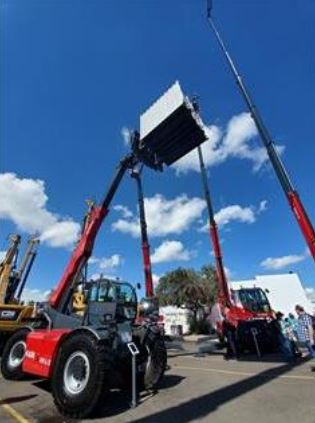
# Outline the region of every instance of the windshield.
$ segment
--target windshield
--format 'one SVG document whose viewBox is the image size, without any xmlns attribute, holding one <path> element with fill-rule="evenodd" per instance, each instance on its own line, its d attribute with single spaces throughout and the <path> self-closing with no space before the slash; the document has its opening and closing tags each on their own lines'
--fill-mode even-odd
<svg viewBox="0 0 315 423">
<path fill-rule="evenodd" d="M 255 312 L 260 312 L 265 313 L 271 311 L 270 305 L 267 297 L 264 291 L 260 288 L 253 288 L 249 289 L 241 289 L 237 292 L 239 300 L 244 308 L 250 311 Z"/>
<path fill-rule="evenodd" d="M 94 282 L 90 290 L 90 301 L 103 302 L 108 302 L 129 303 L 136 304 L 137 300 L 135 291 L 133 287 L 127 283 L 122 283 L 109 280 L 102 280 Z"/>
</svg>

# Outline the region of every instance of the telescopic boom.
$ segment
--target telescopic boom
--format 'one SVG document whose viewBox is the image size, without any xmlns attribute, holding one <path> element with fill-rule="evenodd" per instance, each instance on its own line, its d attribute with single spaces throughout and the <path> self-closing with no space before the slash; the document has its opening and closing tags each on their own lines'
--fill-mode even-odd
<svg viewBox="0 0 315 423">
<path fill-rule="evenodd" d="M 218 230 L 215 219 L 210 195 L 208 182 L 203 158 L 201 146 L 197 147 L 198 152 L 200 167 L 201 174 L 204 191 L 204 195 L 207 207 L 208 214 L 209 218 L 209 227 L 210 239 L 211 239 L 213 248 L 216 265 L 216 270 L 218 279 L 219 295 L 219 301 L 221 305 L 227 306 L 231 306 L 231 301 L 227 278 L 225 273 L 219 238 Z"/>
<path fill-rule="evenodd" d="M 255 123 L 270 160 L 285 194 L 303 235 L 314 260 L 315 260 L 315 232 L 311 222 L 297 192 L 291 182 L 277 151 L 270 135 L 242 79 L 240 74 L 225 45 L 217 29 L 212 16 L 212 1 L 208 0 L 207 5 L 207 19 L 212 29 L 234 77 L 237 85 Z"/>
<path fill-rule="evenodd" d="M 145 282 L 145 286 L 146 298 L 151 298 L 154 296 L 153 287 L 152 270 L 151 266 L 150 251 L 150 247 L 148 239 L 147 228 L 145 213 L 143 193 L 142 183 L 141 176 L 141 169 L 133 169 L 131 173 L 131 177 L 135 179 L 137 186 L 138 201 L 140 222 L 141 235 L 142 249 L 143 261 Z"/>
</svg>

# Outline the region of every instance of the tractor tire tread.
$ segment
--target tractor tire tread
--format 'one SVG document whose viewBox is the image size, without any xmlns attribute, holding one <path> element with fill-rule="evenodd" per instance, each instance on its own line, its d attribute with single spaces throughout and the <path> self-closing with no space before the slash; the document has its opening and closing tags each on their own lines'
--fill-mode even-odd
<svg viewBox="0 0 315 423">
<path fill-rule="evenodd" d="M 5 344 L 3 348 L 1 359 L 1 372 L 4 378 L 8 380 L 14 380 L 16 381 L 24 379 L 26 376 L 22 369 L 22 364 L 13 370 L 9 368 L 8 364 L 8 360 L 11 348 L 15 344 L 20 340 L 26 340 L 27 335 L 31 330 L 24 328 L 18 330 L 9 337 Z"/>
<path fill-rule="evenodd" d="M 102 397 L 106 397 L 107 389 L 106 383 L 107 379 L 106 376 L 111 370 L 113 360 L 110 348 L 105 344 L 100 342 L 91 334 L 84 334 L 84 338 L 81 334 L 74 334 L 64 341 L 59 350 L 56 359 L 52 380 L 52 391 L 55 405 L 61 414 L 66 417 L 73 419 L 81 419 L 90 416 L 95 412 L 97 408 L 102 402 Z M 81 404 L 71 404 L 71 399 L 62 396 L 61 391 L 64 391 L 61 387 L 63 368 L 62 364 L 66 361 L 67 355 L 76 349 L 85 348 L 84 344 L 89 346 L 90 351 L 94 351 L 93 356 L 92 366 L 95 370 L 94 375 L 94 380 L 89 381 L 85 389 Z"/>
</svg>

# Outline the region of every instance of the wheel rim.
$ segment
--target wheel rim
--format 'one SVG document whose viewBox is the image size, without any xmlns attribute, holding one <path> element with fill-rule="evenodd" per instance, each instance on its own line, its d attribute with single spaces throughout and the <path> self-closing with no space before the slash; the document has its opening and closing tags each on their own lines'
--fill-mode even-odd
<svg viewBox="0 0 315 423">
<path fill-rule="evenodd" d="M 26 343 L 23 341 L 17 341 L 13 346 L 10 351 L 9 357 L 8 360 L 8 366 L 11 368 L 17 368 L 22 362 L 24 358 L 26 350 Z"/>
<path fill-rule="evenodd" d="M 72 354 L 68 359 L 65 366 L 64 371 L 64 375 L 63 379 L 66 392 L 71 395 L 76 395 L 81 393 L 85 388 L 88 382 L 90 375 L 90 363 L 88 358 L 86 354 L 82 352 L 78 351 Z"/>
</svg>

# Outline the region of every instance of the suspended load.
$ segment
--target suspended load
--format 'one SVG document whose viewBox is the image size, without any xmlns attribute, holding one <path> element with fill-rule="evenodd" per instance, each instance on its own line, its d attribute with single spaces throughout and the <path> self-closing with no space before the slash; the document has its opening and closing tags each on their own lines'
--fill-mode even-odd
<svg viewBox="0 0 315 423">
<path fill-rule="evenodd" d="M 140 145 L 144 148 L 149 150 L 156 155 L 158 160 L 163 164 L 170 165 L 194 149 L 207 139 L 204 125 L 199 115 L 195 110 L 190 100 L 184 94 L 177 80 L 171 87 L 140 116 Z"/>
</svg>

